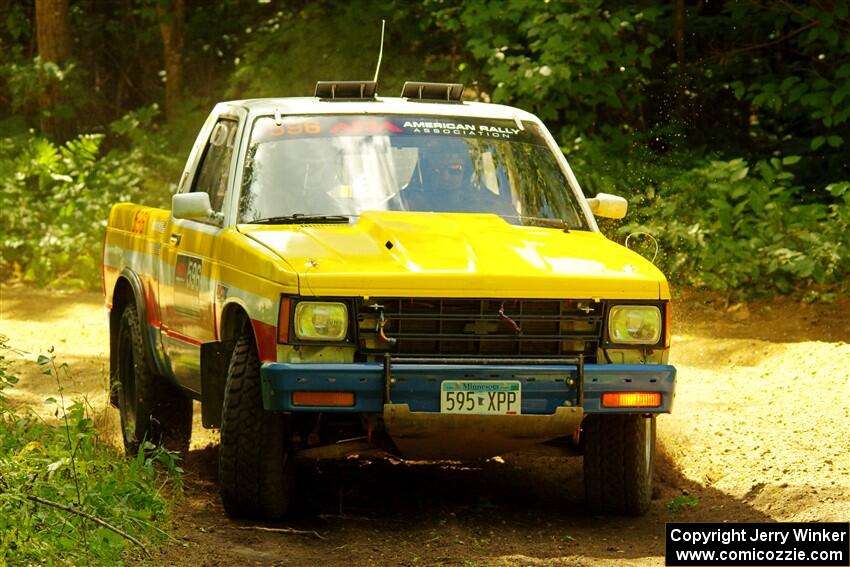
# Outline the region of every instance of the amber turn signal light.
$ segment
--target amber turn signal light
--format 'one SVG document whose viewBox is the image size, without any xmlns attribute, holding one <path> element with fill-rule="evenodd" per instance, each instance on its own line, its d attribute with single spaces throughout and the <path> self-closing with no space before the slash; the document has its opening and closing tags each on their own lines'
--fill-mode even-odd
<svg viewBox="0 0 850 567">
<path fill-rule="evenodd" d="M 662 400 L 661 392 L 605 392 L 602 396 L 602 406 L 614 408 L 656 408 L 661 406 Z"/>
<path fill-rule="evenodd" d="M 292 405 L 299 406 L 328 406 L 351 407 L 355 405 L 355 397 L 353 392 L 312 391 L 300 391 L 291 393 L 291 399 Z"/>
</svg>

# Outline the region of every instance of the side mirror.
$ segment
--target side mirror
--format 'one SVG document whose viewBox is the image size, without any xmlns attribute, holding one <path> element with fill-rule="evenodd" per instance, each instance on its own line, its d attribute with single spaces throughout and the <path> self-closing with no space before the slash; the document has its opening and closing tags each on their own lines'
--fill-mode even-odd
<svg viewBox="0 0 850 567">
<path fill-rule="evenodd" d="M 208 193 L 204 192 L 194 192 L 190 193 L 175 194 L 172 198 L 172 214 L 175 219 L 181 219 L 205 221 L 212 221 L 219 226 L 223 219 L 223 215 L 212 210 Z"/>
<path fill-rule="evenodd" d="M 592 213 L 596 216 L 615 219 L 620 219 L 625 217 L 628 206 L 627 200 L 618 196 L 602 193 L 598 193 L 595 197 L 587 200 Z"/>
</svg>

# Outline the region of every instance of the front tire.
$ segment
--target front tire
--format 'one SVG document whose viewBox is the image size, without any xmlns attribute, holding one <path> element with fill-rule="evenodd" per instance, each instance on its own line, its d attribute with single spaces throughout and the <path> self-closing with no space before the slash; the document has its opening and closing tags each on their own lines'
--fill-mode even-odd
<svg viewBox="0 0 850 567">
<path fill-rule="evenodd" d="M 597 514 L 612 514 L 636 516 L 644 515 L 648 511 L 651 500 L 656 431 L 655 418 L 638 415 L 607 415 L 587 415 L 581 429 L 585 447 L 584 466 L 585 499 L 589 512 Z"/>
<path fill-rule="evenodd" d="M 226 512 L 233 517 L 248 517 L 272 520 L 283 517 L 289 504 L 295 472 L 294 453 L 290 448 L 287 416 L 268 411 L 263 408 L 258 354 L 252 336 L 243 336 L 237 340 L 230 362 L 227 378 L 222 418 L 219 464 L 219 479 L 221 496 Z"/>
<path fill-rule="evenodd" d="M 145 359 L 145 349 L 142 326 L 134 305 L 130 304 L 123 310 L 118 333 L 118 397 L 123 439 L 126 452 L 135 456 L 143 442 L 147 441 L 172 451 L 178 451 L 185 455 L 189 447 L 192 423 L 192 401 L 175 386 L 159 375 L 151 371 Z"/>
</svg>

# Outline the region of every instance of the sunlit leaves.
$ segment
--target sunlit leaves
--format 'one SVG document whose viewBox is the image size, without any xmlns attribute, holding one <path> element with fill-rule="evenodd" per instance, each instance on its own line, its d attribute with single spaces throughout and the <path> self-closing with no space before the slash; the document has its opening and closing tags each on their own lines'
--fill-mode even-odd
<svg viewBox="0 0 850 567">
<path fill-rule="evenodd" d="M 553 1 L 545 3 L 507 2 L 465 2 L 460 13 L 471 54 L 481 62 L 488 77 L 493 101 L 511 103 L 533 110 L 545 120 L 556 120 L 565 115 L 582 129 L 590 128 L 598 118 L 595 114 L 609 109 L 619 112 L 634 112 L 642 99 L 641 87 L 648 80 L 645 74 L 650 65 L 650 56 L 662 40 L 652 34 L 652 43 L 644 43 L 647 27 L 665 9 L 632 7 L 604 9 L 596 2 Z"/>
<path fill-rule="evenodd" d="M 126 557 L 129 543 L 113 532 L 99 529 L 95 524 L 59 509 L 38 505 L 27 497 L 36 496 L 76 508 L 100 518 L 145 541 L 161 541 L 168 513 L 168 501 L 163 489 L 169 479 L 178 491 L 180 483 L 179 468 L 174 454 L 153 447 L 128 462 L 103 440 L 94 425 L 88 404 L 80 401 L 69 402 L 67 408 L 60 408 L 56 398 L 48 398 L 44 403 L 55 405 L 59 423 L 49 422 L 32 414 L 13 413 L 2 396 L 3 389 L 13 384 L 4 355 L 8 349 L 5 337 L 0 336 L 0 559 L 11 565 L 119 565 Z M 62 364 L 53 367 L 53 356 L 40 355 L 36 363 L 51 373 L 58 369 L 64 373 L 72 369 Z"/>
<path fill-rule="evenodd" d="M 156 191 L 144 192 L 147 177 L 153 177 L 142 156 L 135 151 L 104 151 L 104 134 L 79 135 L 61 146 L 41 137 L 6 139 L 9 151 L 0 155 L 0 172 L 8 172 L 0 178 L 0 223 L 3 227 L 3 238 L 0 242 L 0 274 L 22 269 L 24 279 L 43 285 L 51 284 L 68 286 L 95 287 L 99 284 L 99 269 L 103 227 L 110 207 L 117 202 L 130 200 L 159 203 L 167 189 L 164 185 Z"/>
<path fill-rule="evenodd" d="M 850 220 L 850 182 L 833 183 L 814 193 L 798 182 L 795 174 L 806 161 L 795 155 L 748 162 L 742 159 L 661 163 L 643 158 L 645 154 L 633 153 L 629 161 L 621 160 L 596 140 L 582 140 L 580 151 L 570 153 L 573 167 L 585 184 L 586 193 L 607 192 L 629 197 L 631 213 L 625 224 L 604 227 L 610 235 L 620 241 L 629 233 L 643 231 L 652 233 L 659 242 L 660 252 L 657 262 L 674 284 L 688 284 L 722 291 L 735 296 L 753 296 L 792 291 L 814 284 L 840 284 L 850 273 Z"/>
</svg>

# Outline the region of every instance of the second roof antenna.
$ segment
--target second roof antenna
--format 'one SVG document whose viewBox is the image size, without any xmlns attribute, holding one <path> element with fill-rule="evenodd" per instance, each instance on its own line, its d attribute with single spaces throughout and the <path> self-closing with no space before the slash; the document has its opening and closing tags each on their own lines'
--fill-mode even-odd
<svg viewBox="0 0 850 567">
<path fill-rule="evenodd" d="M 379 53 L 376 69 L 373 81 L 377 83 L 381 63 L 383 50 L 384 40 L 385 24 L 385 20 L 382 19 L 382 23 L 381 42 Z"/>
</svg>

